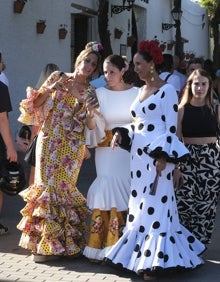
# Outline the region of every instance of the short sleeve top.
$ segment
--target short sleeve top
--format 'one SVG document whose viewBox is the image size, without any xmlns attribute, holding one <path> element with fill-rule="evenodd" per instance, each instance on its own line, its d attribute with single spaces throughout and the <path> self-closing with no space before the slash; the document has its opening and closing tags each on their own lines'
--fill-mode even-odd
<svg viewBox="0 0 220 282">
<path fill-rule="evenodd" d="M 12 111 L 12 107 L 9 93 L 7 85 L 0 81 L 0 113 L 4 112 L 8 112 Z"/>
</svg>

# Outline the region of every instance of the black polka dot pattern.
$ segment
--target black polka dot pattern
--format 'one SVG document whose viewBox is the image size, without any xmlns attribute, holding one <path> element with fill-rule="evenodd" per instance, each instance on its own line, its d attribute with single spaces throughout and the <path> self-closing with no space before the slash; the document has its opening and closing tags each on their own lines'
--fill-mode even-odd
<svg viewBox="0 0 220 282">
<path fill-rule="evenodd" d="M 142 130 L 144 128 L 144 124 L 140 123 L 138 126 L 138 130 Z"/>
<path fill-rule="evenodd" d="M 171 126 L 170 128 L 170 132 L 174 134 L 176 131 L 176 127 L 175 126 Z"/>
<path fill-rule="evenodd" d="M 160 227 L 160 223 L 161 222 L 158 221 L 154 222 L 152 226 L 154 229 L 158 229 Z"/>
<path fill-rule="evenodd" d="M 132 190 L 132 192 L 131 193 L 133 197 L 137 197 L 137 191 L 136 190 Z"/>
<path fill-rule="evenodd" d="M 154 110 L 156 108 L 156 104 L 153 103 L 148 106 L 149 110 Z"/>
<path fill-rule="evenodd" d="M 122 236 L 127 240 L 119 240 L 111 250 L 108 255 L 108 259 L 112 259 L 113 264 L 129 265 L 129 268 L 136 272 L 151 271 L 152 267 L 151 261 L 157 262 L 153 269 L 162 269 L 168 266 L 172 268 L 189 268 L 196 267 L 199 263 L 197 259 L 197 254 L 202 253 L 203 247 L 193 235 L 187 230 L 183 229 L 179 223 L 173 184 L 173 174 L 174 164 L 171 164 L 174 158 L 177 163 L 182 153 L 176 135 L 176 126 L 178 107 L 177 95 L 174 89 L 167 84 L 139 104 L 138 98 L 133 104 L 131 108 L 132 116 L 135 117 L 133 141 L 131 151 L 132 156 L 131 163 L 131 184 L 129 208 L 125 230 Z M 161 155 L 167 157 L 167 163 L 166 167 L 162 172 L 159 178 L 155 195 L 150 195 L 150 188 L 154 181 L 156 173 L 156 169 L 155 165 L 156 161 Z M 141 263 L 141 269 L 137 268 Z"/>
<path fill-rule="evenodd" d="M 167 202 L 168 198 L 167 196 L 163 196 L 161 200 L 161 201 L 163 204 Z"/>
<path fill-rule="evenodd" d="M 148 214 L 150 215 L 154 214 L 154 208 L 153 207 L 149 207 L 148 210 Z"/>
<path fill-rule="evenodd" d="M 147 130 L 149 131 L 153 131 L 154 129 L 154 125 L 153 124 L 149 124 Z"/>
<path fill-rule="evenodd" d="M 134 215 L 130 214 L 129 214 L 128 218 L 129 222 L 133 222 L 134 218 Z"/>
<path fill-rule="evenodd" d="M 151 251 L 150 250 L 146 250 L 144 253 L 144 254 L 146 257 L 150 257 L 151 255 Z"/>
</svg>

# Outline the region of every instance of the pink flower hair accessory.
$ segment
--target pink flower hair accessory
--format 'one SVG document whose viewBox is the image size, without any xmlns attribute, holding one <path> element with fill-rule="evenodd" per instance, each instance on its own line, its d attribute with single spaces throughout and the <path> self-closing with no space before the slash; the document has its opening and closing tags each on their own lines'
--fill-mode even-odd
<svg viewBox="0 0 220 282">
<path fill-rule="evenodd" d="M 103 49 L 103 47 L 101 43 L 96 43 L 92 45 L 92 50 L 96 52 L 101 52 Z"/>
</svg>

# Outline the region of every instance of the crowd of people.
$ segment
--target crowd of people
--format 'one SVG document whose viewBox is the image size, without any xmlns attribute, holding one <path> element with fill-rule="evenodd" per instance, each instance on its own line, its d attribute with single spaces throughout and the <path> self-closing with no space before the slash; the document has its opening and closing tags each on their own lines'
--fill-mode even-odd
<svg viewBox="0 0 220 282">
<path fill-rule="evenodd" d="M 115 54 L 102 58 L 102 44 L 95 42 L 89 42 L 77 57 L 72 73 L 60 71 L 56 64 L 48 64 L 43 71 L 38 84 L 34 87 L 27 87 L 27 97 L 20 102 L 21 114 L 18 119 L 22 124 L 32 127 L 31 141 L 37 134 L 35 161 L 31 171 L 28 187 L 19 194 L 26 203 L 21 212 L 22 218 L 16 227 L 21 231 L 20 246 L 31 251 L 33 262 L 44 262 L 66 256 L 75 258 L 82 255 L 96 263 L 105 262 L 142 275 L 146 277 L 181 269 L 185 270 L 196 268 L 204 263 L 201 255 L 211 242 L 211 237 L 214 229 L 220 182 L 220 150 L 219 137 L 220 113 L 219 106 L 220 84 L 211 60 L 196 58 L 187 62 L 185 75 L 178 68 L 180 62 L 178 57 L 163 53 L 154 40 L 142 40 L 130 64 L 125 57 Z M 0 158 L 15 162 L 19 160 L 11 138 L 8 113 L 12 110 L 7 83 L 0 81 L 1 102 L 0 107 Z M 83 160 L 90 157 L 89 148 L 95 148 L 95 158 L 96 178 L 88 189 L 88 193 L 86 199 L 76 186 Z M 8 228 L 0 223 L 0 234 L 8 233 Z M 0 73 L 3 69 L 3 60 L 0 52 Z M 0 213 L 3 203 L 3 195 L 0 191 Z M 98 73 L 98 78 L 91 81 L 91 77 Z M 90 219 L 89 227 L 85 221 L 89 215 Z"/>
</svg>

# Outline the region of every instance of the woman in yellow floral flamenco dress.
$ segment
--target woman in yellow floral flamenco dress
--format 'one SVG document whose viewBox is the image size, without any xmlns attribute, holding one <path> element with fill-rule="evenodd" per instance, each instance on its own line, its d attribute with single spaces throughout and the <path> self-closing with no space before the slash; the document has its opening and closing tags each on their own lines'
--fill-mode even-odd
<svg viewBox="0 0 220 282">
<path fill-rule="evenodd" d="M 96 125 L 93 119 L 95 106 L 97 108 L 97 101 L 92 97 L 87 99 L 90 92 L 95 90 L 89 85 L 87 78 L 99 68 L 100 60 L 100 56 L 99 52 L 102 46 L 95 43 L 82 51 L 77 58 L 75 65 L 75 71 L 72 73 L 61 73 L 57 71 L 51 74 L 47 80 L 39 90 L 28 88 L 28 94 L 27 99 L 23 100 L 20 105 L 21 114 L 18 120 L 23 123 L 41 126 L 38 136 L 36 151 L 36 173 L 33 186 L 32 185 L 20 193 L 27 205 L 20 211 L 23 217 L 17 227 L 22 231 L 22 235 L 19 244 L 22 248 L 29 249 L 32 253 L 32 257 L 35 262 L 42 262 L 58 258 L 61 256 L 77 256 L 82 253 L 85 245 L 86 226 L 85 219 L 88 215 L 88 210 L 86 206 L 86 201 L 82 194 L 77 189 L 76 184 L 80 168 L 85 155 L 85 144 L 84 129 L 87 125 L 91 130 Z"/>
</svg>

